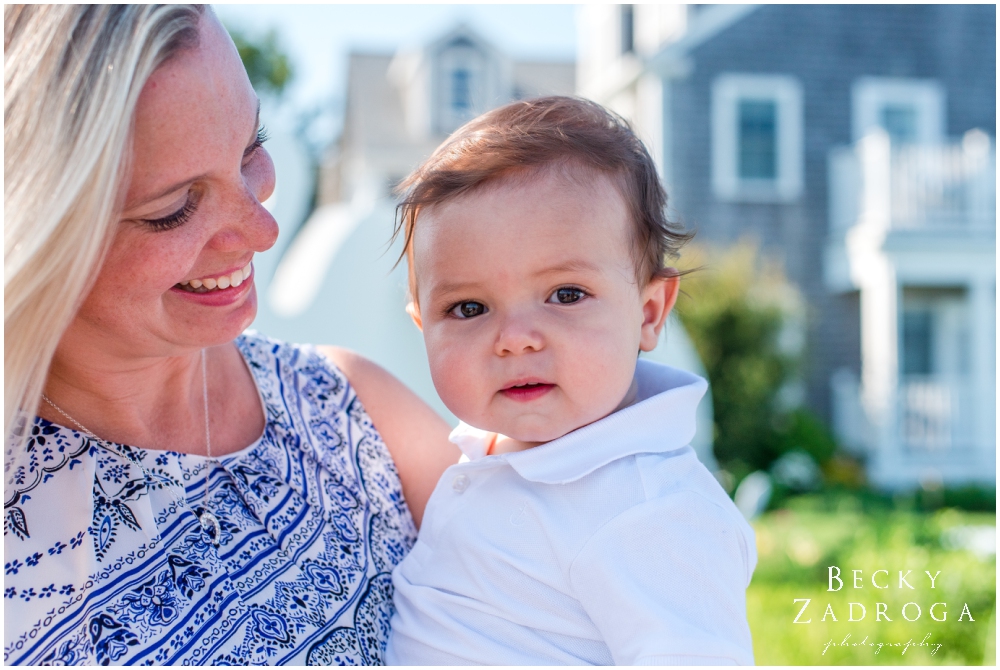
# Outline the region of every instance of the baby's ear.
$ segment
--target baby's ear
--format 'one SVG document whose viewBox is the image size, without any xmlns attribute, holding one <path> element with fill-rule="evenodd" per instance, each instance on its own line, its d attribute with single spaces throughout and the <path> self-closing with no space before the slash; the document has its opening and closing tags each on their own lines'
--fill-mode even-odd
<svg viewBox="0 0 1000 670">
<path fill-rule="evenodd" d="M 643 323 L 641 328 L 640 347 L 641 351 L 652 351 L 657 346 L 660 334 L 667 318 L 676 301 L 679 289 L 679 277 L 675 275 L 664 277 L 653 277 L 643 291 Z"/>
<path fill-rule="evenodd" d="M 406 311 L 409 315 L 417 327 L 422 333 L 422 323 L 419 308 L 412 300 L 406 304 Z"/>
</svg>

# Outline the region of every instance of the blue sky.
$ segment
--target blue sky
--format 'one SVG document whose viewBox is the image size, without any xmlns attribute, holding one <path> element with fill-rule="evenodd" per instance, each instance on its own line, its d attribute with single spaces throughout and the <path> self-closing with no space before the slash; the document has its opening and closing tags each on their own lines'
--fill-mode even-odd
<svg viewBox="0 0 1000 670">
<path fill-rule="evenodd" d="M 561 60 L 574 60 L 576 47 L 575 5 L 466 5 L 460 4 L 408 5 L 342 4 L 307 5 L 223 4 L 212 6 L 227 26 L 240 29 L 249 36 L 261 35 L 273 27 L 278 31 L 280 42 L 294 64 L 295 78 L 286 92 L 286 103 L 297 112 L 341 102 L 345 84 L 347 56 L 351 51 L 391 52 L 402 46 L 414 46 L 427 42 L 460 21 L 467 23 L 513 57 Z"/>
</svg>

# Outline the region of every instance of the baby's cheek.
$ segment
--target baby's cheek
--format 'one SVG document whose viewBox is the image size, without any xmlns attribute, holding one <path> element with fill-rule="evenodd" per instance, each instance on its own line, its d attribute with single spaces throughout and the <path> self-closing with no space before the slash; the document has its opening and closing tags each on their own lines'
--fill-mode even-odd
<svg viewBox="0 0 1000 670">
<path fill-rule="evenodd" d="M 581 355 L 574 357 L 580 363 L 567 370 L 573 379 L 568 386 L 579 415 L 577 419 L 586 424 L 605 416 L 616 408 L 629 390 L 635 370 L 638 348 L 632 349 L 630 341 L 619 334 L 595 333 L 590 342 L 590 352 L 601 352 L 597 355 Z"/>
<path fill-rule="evenodd" d="M 482 391 L 478 388 L 482 373 L 466 353 L 457 348 L 450 348 L 446 350 L 428 351 L 432 380 L 441 399 L 451 412 L 463 420 L 470 420 L 477 395 Z"/>
</svg>

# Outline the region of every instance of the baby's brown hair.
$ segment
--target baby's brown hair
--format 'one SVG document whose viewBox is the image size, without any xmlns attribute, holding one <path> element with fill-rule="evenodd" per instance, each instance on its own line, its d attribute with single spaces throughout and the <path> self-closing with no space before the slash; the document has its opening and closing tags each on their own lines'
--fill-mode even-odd
<svg viewBox="0 0 1000 670">
<path fill-rule="evenodd" d="M 668 258 L 675 257 L 691 236 L 666 218 L 667 195 L 659 180 L 653 160 L 626 120 L 592 101 L 568 96 L 552 96 L 512 103 L 485 113 L 460 127 L 420 166 L 396 188 L 403 198 L 397 207 L 397 218 L 393 239 L 402 233 L 404 238 L 403 255 L 409 260 L 411 297 L 416 302 L 412 257 L 413 234 L 418 216 L 424 208 L 445 202 L 498 179 L 516 175 L 528 175 L 537 170 L 563 163 L 577 164 L 609 177 L 626 204 L 631 222 L 637 281 L 644 285 L 653 278 L 678 274 L 666 266 Z"/>
</svg>

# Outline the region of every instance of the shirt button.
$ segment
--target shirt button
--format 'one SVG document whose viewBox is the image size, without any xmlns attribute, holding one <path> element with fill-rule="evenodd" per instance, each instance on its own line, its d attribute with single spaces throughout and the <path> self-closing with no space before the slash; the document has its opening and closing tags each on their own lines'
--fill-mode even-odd
<svg viewBox="0 0 1000 670">
<path fill-rule="evenodd" d="M 455 491 L 460 494 L 464 492 L 468 488 L 470 481 L 469 477 L 463 474 L 459 474 L 453 479 L 452 486 Z"/>
</svg>

